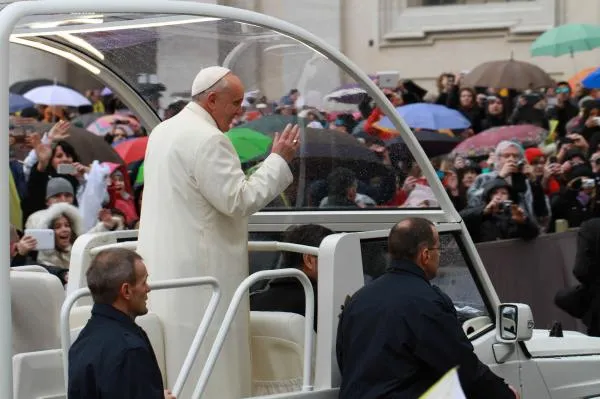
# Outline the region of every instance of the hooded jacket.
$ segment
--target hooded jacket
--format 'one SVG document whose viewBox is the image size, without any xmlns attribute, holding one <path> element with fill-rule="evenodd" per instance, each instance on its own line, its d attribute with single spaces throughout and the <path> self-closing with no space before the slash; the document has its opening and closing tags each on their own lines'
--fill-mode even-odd
<svg viewBox="0 0 600 399">
<path fill-rule="evenodd" d="M 460 212 L 464 220 L 468 230 L 474 242 L 483 242 L 501 239 L 521 238 L 525 240 L 529 240 L 535 238 L 539 233 L 539 228 L 526 214 L 526 218 L 525 222 L 520 224 L 512 220 L 512 215 L 507 212 L 496 213 L 488 215 L 484 214 L 485 208 L 490 201 L 495 191 L 501 188 L 507 189 L 514 204 L 519 196 L 515 194 L 511 187 L 504 179 L 497 178 L 487 182 L 484 188 L 483 196 L 484 204 L 476 207 L 468 208 Z"/>
<path fill-rule="evenodd" d="M 66 203 L 58 203 L 52 205 L 38 215 L 33 222 L 31 228 L 42 229 L 53 229 L 52 222 L 57 218 L 62 215 L 66 216 L 70 223 L 72 231 L 76 237 L 84 233 L 82 219 L 78 209 L 74 206 Z M 39 251 L 38 256 L 38 263 L 45 265 L 60 267 L 64 269 L 68 269 L 70 260 L 71 250 L 71 245 L 65 252 L 56 249 Z"/>
</svg>

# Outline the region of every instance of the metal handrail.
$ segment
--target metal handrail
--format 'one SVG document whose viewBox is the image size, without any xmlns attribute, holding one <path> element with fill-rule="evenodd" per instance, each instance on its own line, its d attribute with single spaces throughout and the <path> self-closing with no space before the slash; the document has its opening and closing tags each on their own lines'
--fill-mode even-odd
<svg viewBox="0 0 600 399">
<path fill-rule="evenodd" d="M 193 277 L 191 278 L 173 279 L 153 282 L 148 284 L 151 290 L 158 290 L 207 285 L 211 286 L 213 290 L 210 300 L 192 343 L 192 347 L 200 347 L 206 335 L 209 325 L 213 318 L 218 304 L 220 300 L 221 292 L 218 280 L 213 277 Z M 91 296 L 90 288 L 80 288 L 66 298 L 61 308 L 60 319 L 62 354 L 65 388 L 68 393 L 68 353 L 71 345 L 70 326 L 70 311 L 76 301 L 85 296 Z M 176 397 L 180 394 L 183 384 L 189 373 L 189 369 L 185 375 L 183 369 L 178 377 L 172 392 Z M 188 359 L 184 365 L 186 367 Z"/>
<path fill-rule="evenodd" d="M 272 241 L 248 241 L 248 250 L 256 252 L 282 251 L 306 254 L 318 256 L 318 247 L 309 246 L 305 245 L 286 242 Z"/>
<path fill-rule="evenodd" d="M 235 292 L 226 313 L 210 351 L 197 384 L 192 395 L 192 399 L 199 399 L 204 391 L 219 354 L 223 346 L 231 325 L 242 299 L 246 296 L 249 288 L 257 282 L 262 280 L 283 277 L 295 277 L 300 281 L 304 289 L 305 297 L 305 317 L 303 375 L 303 379 L 302 392 L 311 391 L 313 388 L 311 384 L 312 366 L 313 330 L 314 320 L 314 293 L 312 285 L 309 279 L 301 270 L 295 269 L 280 269 L 276 270 L 269 270 L 256 272 L 244 279 Z M 196 357 L 201 346 L 195 345 L 190 350 L 193 354 L 192 358 Z M 298 244 L 291 244 L 293 252 L 297 252 Z M 188 374 L 190 370 L 186 370 Z"/>
</svg>

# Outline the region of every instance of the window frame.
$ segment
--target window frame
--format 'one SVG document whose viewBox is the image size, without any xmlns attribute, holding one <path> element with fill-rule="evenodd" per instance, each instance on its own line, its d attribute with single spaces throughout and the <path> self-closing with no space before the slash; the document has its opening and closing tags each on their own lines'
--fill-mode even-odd
<svg viewBox="0 0 600 399">
<path fill-rule="evenodd" d="M 543 32 L 556 25 L 558 0 L 541 0 L 478 4 L 461 4 L 451 5 L 410 7 L 407 0 L 379 0 L 378 9 L 378 18 L 380 45 L 398 40 L 415 39 L 425 39 L 428 34 L 446 32 L 460 32 L 507 29 L 512 34 L 526 34 Z"/>
</svg>

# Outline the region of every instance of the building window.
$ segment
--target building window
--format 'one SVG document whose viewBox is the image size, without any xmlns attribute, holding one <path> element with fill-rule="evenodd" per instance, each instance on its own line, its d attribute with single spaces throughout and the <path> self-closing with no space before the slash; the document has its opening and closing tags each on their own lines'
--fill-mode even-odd
<svg viewBox="0 0 600 399">
<path fill-rule="evenodd" d="M 519 2 L 530 2 L 536 0 L 407 0 L 407 7 L 413 7 L 436 6 L 452 5 L 475 4 L 498 3 Z"/>
<path fill-rule="evenodd" d="M 396 40 L 425 38 L 428 34 L 444 32 L 462 32 L 488 30 L 500 30 L 504 29 L 514 34 L 525 34 L 542 32 L 556 25 L 556 11 L 558 0 L 379 0 L 379 13 L 378 17 L 380 37 L 380 44 L 390 43 Z"/>
</svg>

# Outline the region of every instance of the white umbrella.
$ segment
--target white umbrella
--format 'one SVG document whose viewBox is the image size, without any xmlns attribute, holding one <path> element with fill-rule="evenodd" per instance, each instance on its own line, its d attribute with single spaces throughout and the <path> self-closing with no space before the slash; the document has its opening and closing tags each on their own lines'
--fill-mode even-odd
<svg viewBox="0 0 600 399">
<path fill-rule="evenodd" d="M 91 103 L 88 99 L 78 92 L 69 88 L 56 85 L 48 85 L 46 86 L 40 86 L 25 93 L 23 96 L 29 100 L 37 104 L 42 104 L 52 106 L 69 106 L 76 107 L 84 105 L 91 105 Z"/>
</svg>

